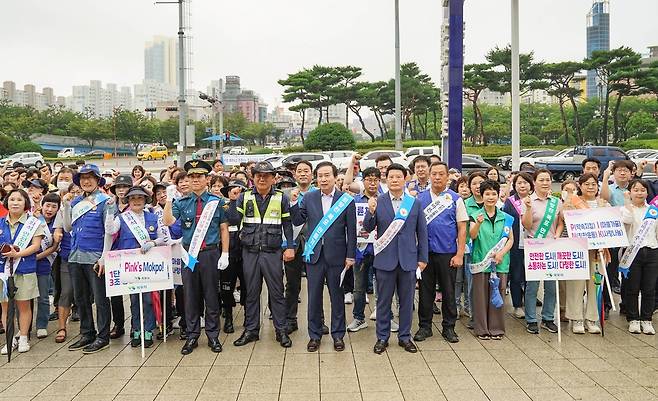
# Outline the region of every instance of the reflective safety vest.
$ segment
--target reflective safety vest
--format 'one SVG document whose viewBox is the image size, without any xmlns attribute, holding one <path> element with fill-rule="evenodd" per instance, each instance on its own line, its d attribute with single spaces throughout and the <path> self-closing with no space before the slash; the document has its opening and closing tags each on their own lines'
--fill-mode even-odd
<svg viewBox="0 0 658 401">
<path fill-rule="evenodd" d="M 237 209 L 243 216 L 242 223 L 242 228 L 240 231 L 240 239 L 243 246 L 250 248 L 265 248 L 273 251 L 281 248 L 282 238 L 282 218 L 288 218 L 290 213 L 282 214 L 282 192 L 277 190 L 271 195 L 265 214 L 261 217 L 253 190 L 250 190 L 244 193 L 243 202 Z"/>
</svg>

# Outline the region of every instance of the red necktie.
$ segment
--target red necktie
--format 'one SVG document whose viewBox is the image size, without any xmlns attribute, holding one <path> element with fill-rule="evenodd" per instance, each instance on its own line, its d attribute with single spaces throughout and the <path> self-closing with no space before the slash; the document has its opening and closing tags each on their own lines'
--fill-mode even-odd
<svg viewBox="0 0 658 401">
<path fill-rule="evenodd" d="M 196 231 L 196 225 L 198 225 L 199 220 L 203 210 L 202 201 L 201 197 L 197 197 L 196 210 L 195 229 Z M 203 249 L 206 247 L 205 238 L 202 242 L 201 249 Z"/>
</svg>

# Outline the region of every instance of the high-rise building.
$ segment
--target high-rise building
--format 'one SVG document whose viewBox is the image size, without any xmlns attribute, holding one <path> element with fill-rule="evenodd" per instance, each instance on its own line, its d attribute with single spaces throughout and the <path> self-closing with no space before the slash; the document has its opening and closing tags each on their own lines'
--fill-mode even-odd
<svg viewBox="0 0 658 401">
<path fill-rule="evenodd" d="M 140 84 L 134 85 L 134 100 L 133 104 L 135 109 L 144 112 L 145 107 L 155 107 L 162 102 L 176 101 L 178 97 L 178 92 L 174 86 L 168 84 L 150 80 L 145 80 Z"/>
<path fill-rule="evenodd" d="M 91 80 L 89 85 L 80 85 L 72 87 L 72 95 L 66 99 L 66 106 L 73 111 L 82 113 L 91 117 L 107 117 L 112 115 L 115 107 L 121 107 L 127 110 L 132 110 L 133 104 L 132 97 L 129 87 L 122 87 L 118 89 L 116 84 L 108 83 L 104 89 L 101 80 Z"/>
<path fill-rule="evenodd" d="M 177 85 L 178 63 L 178 56 L 177 39 L 175 38 L 160 36 L 154 36 L 152 41 L 146 42 L 144 52 L 144 79 L 151 81 L 167 84 L 174 87 Z"/>
<path fill-rule="evenodd" d="M 224 89 L 222 93 L 222 102 L 225 113 L 233 113 L 238 112 L 242 113 L 247 120 L 251 122 L 265 122 L 267 115 L 267 105 L 261 101 L 258 95 L 253 90 L 241 89 L 239 76 L 226 76 L 225 81 L 212 81 L 208 89 L 211 94 L 213 88 L 221 88 L 223 83 Z"/>
<path fill-rule="evenodd" d="M 47 87 L 43 88 L 43 93 L 37 92 L 35 85 L 31 84 L 24 85 L 23 90 L 17 89 L 16 84 L 12 81 L 4 81 L 2 87 L 0 90 L 0 99 L 4 99 L 9 100 L 12 104 L 20 106 L 31 107 L 37 110 L 41 111 L 46 109 L 52 105 L 56 104 L 56 99 L 52 88 Z"/>
<path fill-rule="evenodd" d="M 590 57 L 595 50 L 610 50 L 610 25 L 609 4 L 609 0 L 593 0 L 592 6 L 587 15 L 587 57 Z M 587 98 L 598 98 L 600 89 L 595 70 L 591 70 L 587 72 Z"/>
</svg>

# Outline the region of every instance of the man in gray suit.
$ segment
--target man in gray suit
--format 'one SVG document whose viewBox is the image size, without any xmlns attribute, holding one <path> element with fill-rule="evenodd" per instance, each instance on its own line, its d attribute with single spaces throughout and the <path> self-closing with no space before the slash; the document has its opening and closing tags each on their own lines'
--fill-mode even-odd
<svg viewBox="0 0 658 401">
<path fill-rule="evenodd" d="M 350 268 L 354 263 L 356 243 L 356 218 L 354 200 L 351 196 L 335 188 L 337 169 L 331 162 L 323 162 L 318 164 L 315 171 L 317 183 L 320 190 L 307 193 L 301 205 L 294 204 L 291 208 L 292 224 L 300 225 L 306 222 L 308 237 L 302 257 L 307 265 L 308 297 L 308 329 L 310 340 L 307 346 L 308 352 L 316 352 L 319 348 L 322 335 L 322 309 L 324 284 L 326 280 L 331 301 L 331 333 L 336 351 L 342 351 L 346 348 L 343 339 L 346 330 L 345 319 L 345 311 L 340 280 L 341 272 Z M 292 202 L 296 203 L 296 192 L 292 196 Z"/>
<path fill-rule="evenodd" d="M 416 277 L 425 269 L 428 259 L 428 238 L 426 220 L 423 210 L 418 200 L 405 193 L 404 188 L 407 171 L 401 164 L 392 164 L 387 171 L 388 192 L 369 200 L 369 209 L 364 219 L 363 228 L 367 231 L 377 230 L 377 240 L 374 247 L 375 255 L 373 266 L 375 270 L 378 296 L 377 303 L 377 341 L 373 349 L 375 353 L 380 354 L 386 350 L 390 333 L 390 311 L 393 294 L 397 290 L 400 305 L 399 312 L 399 321 L 398 344 L 408 352 L 415 353 L 417 349 L 411 338 L 411 328 Z"/>
</svg>

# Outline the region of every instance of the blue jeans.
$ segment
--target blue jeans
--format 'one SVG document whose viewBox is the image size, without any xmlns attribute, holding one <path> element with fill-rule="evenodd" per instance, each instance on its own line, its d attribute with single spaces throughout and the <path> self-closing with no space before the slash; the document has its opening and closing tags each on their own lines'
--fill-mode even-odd
<svg viewBox="0 0 658 401">
<path fill-rule="evenodd" d="M 93 265 L 87 264 L 69 263 L 69 269 L 71 276 L 75 301 L 80 318 L 80 335 L 85 338 L 95 339 L 98 338 L 105 342 L 109 342 L 110 321 L 111 319 L 110 300 L 106 295 L 104 275 L 98 276 L 93 269 Z M 92 310 L 92 294 L 96 309 L 96 314 L 98 329 L 96 332 Z"/>
<path fill-rule="evenodd" d="M 363 260 L 354 265 L 354 289 L 353 294 L 354 298 L 353 317 L 357 320 L 365 320 L 366 291 L 368 284 L 368 274 L 371 269 L 374 259 L 374 255 L 366 255 Z"/>
<path fill-rule="evenodd" d="M 150 292 L 142 293 L 144 314 L 144 330 L 151 332 L 155 329 L 156 325 L 152 302 L 152 297 Z M 139 299 L 140 294 L 130 294 L 131 306 L 131 331 L 141 331 Z"/>
<path fill-rule="evenodd" d="M 464 295 L 464 300 L 463 304 L 464 310 L 471 312 L 472 298 L 472 275 L 470 271 L 470 261 L 471 259 L 470 254 L 464 254 L 464 267 L 458 270 L 455 285 L 455 298 L 458 309 L 462 305 L 461 299 L 463 293 Z"/>
<path fill-rule="evenodd" d="M 50 286 L 50 275 L 37 275 L 38 286 L 39 292 L 39 296 L 37 302 L 36 327 L 38 329 L 46 329 L 48 324 L 48 320 L 50 311 L 49 294 Z"/>
<path fill-rule="evenodd" d="M 540 282 L 538 281 L 526 281 L 524 305 L 525 313 L 525 318 L 527 323 L 536 323 L 537 321 L 536 310 L 537 294 Z M 556 285 L 555 281 L 544 281 L 544 296 L 541 317 L 543 321 L 554 321 L 554 315 L 556 299 Z"/>
</svg>

